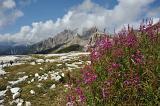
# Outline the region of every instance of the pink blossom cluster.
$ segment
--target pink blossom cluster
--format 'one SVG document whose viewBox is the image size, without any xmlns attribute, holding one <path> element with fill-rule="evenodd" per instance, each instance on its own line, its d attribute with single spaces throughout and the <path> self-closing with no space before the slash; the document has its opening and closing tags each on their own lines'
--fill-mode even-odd
<svg viewBox="0 0 160 106">
<path fill-rule="evenodd" d="M 76 88 L 76 93 L 78 94 L 80 101 L 80 102 L 84 102 L 85 100 L 85 96 L 81 88 L 77 87 L 79 88 Z"/>
<path fill-rule="evenodd" d="M 96 80 L 97 76 L 94 72 L 92 68 L 90 67 L 92 66 L 86 66 L 82 71 L 83 80 L 85 84 L 90 84 L 94 82 Z"/>
<path fill-rule="evenodd" d="M 138 74 L 134 74 L 136 75 L 128 76 L 127 75 L 126 81 L 125 79 L 123 83 L 125 87 L 132 86 L 136 86 L 137 87 L 140 83 L 140 78 Z"/>
<path fill-rule="evenodd" d="M 119 68 L 120 66 L 120 64 L 116 63 L 112 62 L 114 63 L 111 63 L 111 65 L 108 70 L 108 72 L 112 72 L 114 70 Z"/>
<path fill-rule="evenodd" d="M 144 57 L 141 52 L 142 51 L 137 50 L 136 53 L 131 56 L 135 63 L 136 64 L 142 64 L 143 62 Z"/>
</svg>

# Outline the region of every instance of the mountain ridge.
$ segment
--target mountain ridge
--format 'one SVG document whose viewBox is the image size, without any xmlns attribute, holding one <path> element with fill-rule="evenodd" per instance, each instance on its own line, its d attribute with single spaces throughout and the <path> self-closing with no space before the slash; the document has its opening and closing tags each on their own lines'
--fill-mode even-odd
<svg viewBox="0 0 160 106">
<path fill-rule="evenodd" d="M 95 27 L 93 27 L 89 29 L 82 32 L 82 34 L 80 34 L 75 30 L 69 30 L 65 29 L 65 30 L 59 33 L 52 37 L 49 37 L 49 38 L 39 42 L 32 45 L 20 45 L 12 47 L 1 53 L 0 52 L 1 56 L 2 54 L 7 55 L 15 55 L 19 54 L 17 55 L 24 54 L 35 54 L 40 53 L 45 54 L 50 52 L 54 53 L 58 52 L 56 51 L 61 51 L 61 49 L 63 49 L 71 46 L 71 47 L 75 45 L 77 45 L 77 47 L 79 47 L 83 49 L 84 49 L 84 48 L 87 44 L 92 35 L 98 31 L 99 30 Z M 47 52 L 48 50 L 49 52 Z"/>
</svg>

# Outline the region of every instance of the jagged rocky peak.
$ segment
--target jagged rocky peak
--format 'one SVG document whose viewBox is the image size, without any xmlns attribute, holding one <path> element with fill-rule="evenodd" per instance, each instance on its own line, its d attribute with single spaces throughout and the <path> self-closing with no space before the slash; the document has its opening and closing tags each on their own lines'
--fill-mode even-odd
<svg viewBox="0 0 160 106">
<path fill-rule="evenodd" d="M 78 36 L 76 36 L 77 34 L 77 32 L 73 30 L 74 31 L 66 29 L 65 30 L 61 32 L 56 35 L 53 35 L 55 36 L 49 38 L 45 40 L 35 44 L 31 46 L 33 52 L 34 50 L 35 54 L 37 52 L 39 52 L 54 48 L 56 47 L 56 49 L 58 45 L 59 46 L 65 45 L 70 42 L 73 42 L 74 39 L 77 39 Z"/>
<path fill-rule="evenodd" d="M 83 38 L 89 39 L 91 35 L 92 35 L 97 32 L 98 32 L 98 28 L 97 27 L 93 27 L 89 29 L 84 29 L 82 33 Z"/>
</svg>

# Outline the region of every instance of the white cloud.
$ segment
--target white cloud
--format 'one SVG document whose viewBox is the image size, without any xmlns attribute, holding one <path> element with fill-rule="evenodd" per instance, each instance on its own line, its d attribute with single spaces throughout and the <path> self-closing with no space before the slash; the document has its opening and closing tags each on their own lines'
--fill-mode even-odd
<svg viewBox="0 0 160 106">
<path fill-rule="evenodd" d="M 20 30 L 20 31 L 14 34 L 1 35 L 0 38 L 3 38 L 3 40 L 8 39 L 8 37 L 10 37 L 9 41 L 10 40 L 20 43 L 37 42 L 47 38 L 65 29 L 74 29 L 78 28 L 79 30 L 77 31 L 82 32 L 83 29 L 88 28 L 95 26 L 96 26 L 101 29 L 106 28 L 112 33 L 115 27 L 117 29 L 126 24 L 131 23 L 134 25 L 138 25 L 136 23 L 148 14 L 148 5 L 153 2 L 155 1 L 153 0 L 118 0 L 118 4 L 112 9 L 108 9 L 101 6 L 95 3 L 90 0 L 83 0 L 85 1 L 81 4 L 70 9 L 62 18 L 58 18 L 55 22 L 53 20 L 49 20 L 44 22 L 35 22 L 30 26 L 23 26 Z"/>
<path fill-rule="evenodd" d="M 160 17 L 160 13 L 159 15 L 160 10 L 160 6 L 158 7 L 157 7 L 153 9 L 150 9 L 152 10 L 148 12 L 147 16 L 150 17 Z"/>
<path fill-rule="evenodd" d="M 5 8 L 10 8 L 8 9 L 13 8 L 16 6 L 16 3 L 12 0 L 5 0 L 2 2 L 2 6 Z"/>
<path fill-rule="evenodd" d="M 13 0 L 0 0 L 0 28 L 4 28 L 4 26 L 8 26 L 7 25 L 12 23 L 16 21 L 17 19 L 18 18 L 22 16 L 23 16 L 23 12 L 17 9 L 16 6 L 16 2 Z"/>
</svg>

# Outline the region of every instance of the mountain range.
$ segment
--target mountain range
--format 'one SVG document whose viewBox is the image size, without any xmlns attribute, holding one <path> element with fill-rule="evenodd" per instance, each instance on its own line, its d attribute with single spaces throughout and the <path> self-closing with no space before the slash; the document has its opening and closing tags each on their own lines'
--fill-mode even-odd
<svg viewBox="0 0 160 106">
<path fill-rule="evenodd" d="M 80 34 L 79 34 L 77 30 L 65 30 L 47 39 L 31 45 L 16 45 L 13 43 L 0 43 L 0 48 L 4 48 L 0 50 L 0 55 L 13 55 L 36 54 L 40 54 L 57 53 L 65 52 L 76 51 L 83 51 L 85 48 L 90 39 L 98 30 L 96 27 L 93 27 L 89 29 L 84 31 Z M 13 45 L 15 46 L 12 46 Z"/>
</svg>

